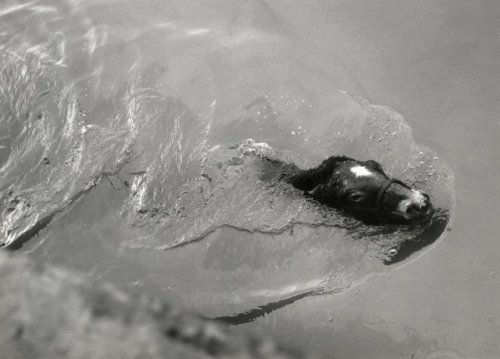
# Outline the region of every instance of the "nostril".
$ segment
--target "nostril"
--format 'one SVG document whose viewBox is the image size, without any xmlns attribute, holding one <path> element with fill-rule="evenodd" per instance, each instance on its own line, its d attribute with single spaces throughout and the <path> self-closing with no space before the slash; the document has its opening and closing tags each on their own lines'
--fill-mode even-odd
<svg viewBox="0 0 500 359">
<path fill-rule="evenodd" d="M 423 212 L 429 212 L 433 211 L 433 207 L 430 200 L 428 196 L 426 196 L 426 198 L 422 201 L 420 205 Z"/>
<path fill-rule="evenodd" d="M 420 212 L 421 211 L 421 207 L 419 205 L 415 204 L 412 204 L 408 206 L 406 211 L 410 214 L 416 214 Z"/>
</svg>

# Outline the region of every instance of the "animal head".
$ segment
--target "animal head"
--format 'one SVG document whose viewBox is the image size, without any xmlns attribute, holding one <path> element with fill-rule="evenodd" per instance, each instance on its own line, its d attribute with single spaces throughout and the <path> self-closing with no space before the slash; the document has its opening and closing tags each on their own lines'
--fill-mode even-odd
<svg viewBox="0 0 500 359">
<path fill-rule="evenodd" d="M 399 180 L 389 178 L 384 172 L 380 164 L 372 160 L 362 162 L 346 157 L 338 157 L 334 156 L 326 160 L 317 168 L 300 172 L 291 179 L 291 183 L 297 188 L 307 191 L 318 201 L 332 206 L 344 209 L 354 215 L 363 219 L 378 220 L 382 219 L 394 222 L 423 222 L 429 219 L 434 212 L 428 195 L 418 190 L 413 189 Z"/>
</svg>

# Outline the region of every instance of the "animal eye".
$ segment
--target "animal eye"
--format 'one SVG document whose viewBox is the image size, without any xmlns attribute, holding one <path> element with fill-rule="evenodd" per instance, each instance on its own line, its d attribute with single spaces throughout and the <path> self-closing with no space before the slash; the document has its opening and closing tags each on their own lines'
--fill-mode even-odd
<svg viewBox="0 0 500 359">
<path fill-rule="evenodd" d="M 360 193 L 353 193 L 349 194 L 350 201 L 351 200 L 357 202 L 362 200 L 364 196 Z"/>
</svg>

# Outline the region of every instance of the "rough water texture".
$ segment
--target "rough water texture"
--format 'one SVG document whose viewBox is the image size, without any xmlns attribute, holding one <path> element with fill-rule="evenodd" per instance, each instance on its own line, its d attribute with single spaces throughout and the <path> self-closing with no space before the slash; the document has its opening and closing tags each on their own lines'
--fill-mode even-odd
<svg viewBox="0 0 500 359">
<path fill-rule="evenodd" d="M 0 163 L 1 192 L 0 196 L 2 224 L 0 230 L 3 238 L 2 243 L 8 245 L 28 239 L 49 223 L 54 217 L 98 183 L 102 176 L 115 173 L 126 159 L 127 150 L 133 137 L 133 133 L 123 118 L 117 118 L 107 122 L 108 127 L 98 127 L 86 121 L 86 115 L 74 93 L 61 82 L 58 74 L 43 66 L 36 57 L 26 54 L 26 60 L 4 54 L 0 67 L 1 117 L 0 125 L 2 134 L 7 134 L 2 139 Z"/>
<path fill-rule="evenodd" d="M 6 56 L 1 64 L 3 101 L 2 126 L 9 135 L 5 140 L 2 172 L 2 222 L 3 244 L 15 249 L 31 238 L 79 199 L 104 179 L 113 178 L 127 194 L 119 210 L 128 226 L 144 228 L 146 234 L 123 243 L 122 247 L 133 249 L 171 249 L 204 239 L 218 230 L 258 233 L 292 243 L 291 232 L 299 238 L 321 238 L 326 268 L 321 278 L 308 278 L 306 286 L 287 295 L 306 290 L 335 291 L 347 287 L 371 271 L 370 264 L 361 265 L 365 259 L 375 257 L 388 263 L 404 243 L 425 235 L 426 227 L 395 226 L 391 227 L 364 226 L 336 211 L 314 203 L 286 184 L 276 181 L 262 159 L 264 155 L 306 166 L 316 165 L 319 160 L 335 153 L 342 153 L 363 159 L 374 158 L 382 162 L 388 173 L 426 191 L 441 210 L 437 217 L 445 225 L 452 202 L 452 174 L 445 164 L 429 150 L 414 143 L 411 131 L 400 114 L 387 107 L 369 104 L 365 99 L 340 92 L 336 95 L 355 110 L 351 118 L 333 118 L 324 129 L 319 126 L 308 134 L 310 147 L 325 156 L 316 155 L 315 160 L 307 159 L 308 154 L 289 151 L 281 152 L 267 144 L 249 140 L 230 145 L 215 143 L 212 134 L 238 134 L 242 129 L 237 121 L 213 130 L 215 102 L 197 115 L 180 100 L 164 94 L 154 86 L 155 79 L 161 78 L 166 70 L 154 64 L 138 72 L 120 92 L 121 100 L 114 116 L 98 125 L 87 120 L 86 111 L 70 88 L 63 86 L 64 76 L 42 64 L 36 57 L 26 54 L 25 61 Z M 276 118 L 270 115 L 277 111 L 271 102 L 261 98 L 254 101 L 242 111 L 247 124 L 265 125 L 275 130 L 274 141 L 278 144 L 293 141 L 288 130 L 281 130 Z M 283 254 L 275 253 L 274 258 L 290 254 L 288 248 Z"/>
</svg>

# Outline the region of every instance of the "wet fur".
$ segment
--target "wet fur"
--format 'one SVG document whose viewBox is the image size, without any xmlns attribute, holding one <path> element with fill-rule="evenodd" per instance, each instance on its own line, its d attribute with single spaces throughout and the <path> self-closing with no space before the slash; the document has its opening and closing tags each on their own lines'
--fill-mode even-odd
<svg viewBox="0 0 500 359">
<path fill-rule="evenodd" d="M 344 156 L 331 156 L 315 168 L 303 170 L 293 164 L 285 163 L 275 159 L 265 158 L 266 167 L 263 172 L 268 179 L 279 180 L 290 183 L 294 187 L 303 191 L 317 201 L 332 207 L 343 209 L 353 216 L 366 222 L 397 221 L 391 214 L 391 208 L 396 207 L 398 203 L 405 199 L 404 195 L 394 190 L 388 191 L 384 197 L 383 205 L 377 201 L 377 195 L 384 181 L 389 179 L 378 162 L 372 160 L 360 161 Z M 363 196 L 362 201 L 354 202 L 350 199 L 353 192 L 360 192 Z M 357 166 L 361 166 L 366 169 L 367 175 L 359 175 L 351 169 Z M 401 184 L 406 190 L 410 190 L 408 186 Z"/>
<path fill-rule="evenodd" d="M 335 175 L 335 171 L 343 162 L 351 162 L 371 167 L 375 171 L 386 177 L 380 164 L 375 161 L 371 160 L 364 162 L 360 161 L 344 156 L 332 156 L 322 162 L 318 167 L 305 170 L 301 170 L 294 164 L 284 163 L 275 159 L 265 158 L 266 162 L 274 167 L 279 173 L 279 179 L 289 183 L 298 189 L 307 192 L 312 195 L 315 199 L 322 203 L 337 207 L 339 205 L 338 200 L 338 194 L 342 192 L 343 182 L 346 176 L 341 173 Z"/>
</svg>

